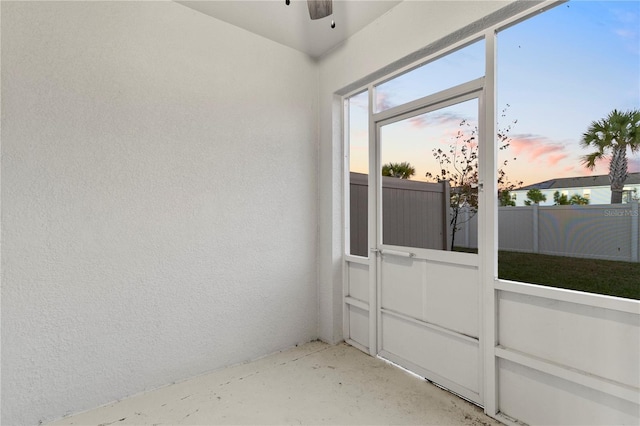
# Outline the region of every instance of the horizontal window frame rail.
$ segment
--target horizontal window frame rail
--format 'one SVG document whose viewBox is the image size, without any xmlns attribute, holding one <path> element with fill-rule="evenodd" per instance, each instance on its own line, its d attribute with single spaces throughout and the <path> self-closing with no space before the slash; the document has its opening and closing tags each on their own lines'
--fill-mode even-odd
<svg viewBox="0 0 640 426">
<path fill-rule="evenodd" d="M 372 119 L 378 126 L 382 126 L 423 114 L 439 109 L 464 102 L 479 97 L 478 93 L 483 92 L 485 77 L 481 77 L 452 87 L 388 109 L 384 111 L 372 114 Z"/>
<path fill-rule="evenodd" d="M 531 296 L 571 303 L 628 313 L 636 315 L 640 315 L 640 301 L 637 300 L 580 291 L 547 286 L 500 279 L 496 279 L 494 283 L 495 290 Z"/>
<path fill-rule="evenodd" d="M 356 298 L 352 296 L 344 296 L 344 301 L 347 305 L 356 307 L 362 310 L 369 312 L 369 304 L 366 302 L 360 299 Z"/>
<path fill-rule="evenodd" d="M 353 255 L 349 254 L 345 254 L 344 256 L 344 260 L 348 263 L 358 264 L 363 265 L 369 266 L 370 264 L 370 258 L 368 257 Z"/>
</svg>

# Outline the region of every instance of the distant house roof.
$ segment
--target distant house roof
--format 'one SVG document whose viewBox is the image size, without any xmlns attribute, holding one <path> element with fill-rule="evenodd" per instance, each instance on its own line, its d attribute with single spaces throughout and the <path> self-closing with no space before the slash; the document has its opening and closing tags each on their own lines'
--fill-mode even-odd
<svg viewBox="0 0 640 426">
<path fill-rule="evenodd" d="M 553 179 L 518 188 L 521 190 L 538 189 L 550 189 L 573 188 L 587 187 L 604 186 L 609 186 L 610 183 L 608 175 L 597 175 L 593 176 L 574 177 Z M 629 173 L 625 183 L 626 185 L 631 184 L 640 184 L 640 172 L 636 173 Z"/>
</svg>

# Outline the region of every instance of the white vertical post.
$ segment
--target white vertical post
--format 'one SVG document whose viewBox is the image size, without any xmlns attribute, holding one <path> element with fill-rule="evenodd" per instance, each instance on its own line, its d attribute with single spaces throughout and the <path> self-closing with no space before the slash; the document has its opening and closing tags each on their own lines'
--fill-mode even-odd
<svg viewBox="0 0 640 426">
<path fill-rule="evenodd" d="M 536 202 L 532 206 L 532 220 L 533 224 L 532 228 L 533 236 L 533 253 L 539 253 L 539 206 Z"/>
<path fill-rule="evenodd" d="M 631 262 L 639 262 L 639 241 L 640 237 L 639 230 L 639 205 L 638 201 L 632 201 L 631 204 L 631 243 Z"/>
<path fill-rule="evenodd" d="M 350 245 L 351 245 L 350 236 L 350 194 L 351 190 L 350 183 L 350 141 L 349 137 L 350 133 L 350 115 L 349 100 L 344 98 L 342 103 L 343 113 L 343 125 L 342 138 L 343 142 L 342 146 L 343 152 L 343 176 L 346 176 L 343 180 L 343 203 L 344 239 L 345 245 L 344 249 L 346 254 L 351 254 Z"/>
<path fill-rule="evenodd" d="M 480 105 L 479 133 L 480 137 L 479 153 L 480 201 L 478 216 L 478 245 L 480 260 L 479 268 L 480 290 L 480 306 L 481 318 L 480 349 L 483 368 L 481 368 L 481 394 L 485 413 L 494 418 L 499 409 L 498 404 L 497 374 L 495 350 L 497 343 L 497 309 L 495 283 L 497 279 L 498 262 L 497 258 L 498 248 L 497 170 L 496 125 L 496 30 L 489 30 L 485 32 L 486 54 L 486 64 L 484 89 Z"/>
<path fill-rule="evenodd" d="M 343 113 L 343 142 L 342 146 L 344 162 L 343 167 L 343 176 L 345 176 L 343 183 L 343 241 L 345 242 L 343 256 L 343 260 L 346 254 L 351 254 L 350 245 L 350 192 L 351 188 L 350 183 L 350 141 L 349 137 L 350 131 L 349 101 L 344 98 L 342 103 Z M 346 298 L 349 294 L 349 288 L 350 284 L 349 280 L 348 265 L 344 260 L 342 263 L 343 271 L 343 279 L 342 283 L 343 291 L 342 305 L 343 309 L 343 338 L 350 338 L 350 316 L 349 307 L 345 301 Z"/>
<path fill-rule="evenodd" d="M 377 204 L 378 196 L 378 180 L 381 178 L 377 168 L 377 143 L 376 126 L 372 119 L 374 111 L 375 93 L 374 87 L 371 84 L 368 88 L 369 152 L 368 198 L 368 244 L 369 251 L 368 255 L 369 259 L 369 354 L 375 357 L 378 353 L 378 289 L 379 257 L 377 251 L 371 250 L 378 248 L 378 218 Z"/>
</svg>

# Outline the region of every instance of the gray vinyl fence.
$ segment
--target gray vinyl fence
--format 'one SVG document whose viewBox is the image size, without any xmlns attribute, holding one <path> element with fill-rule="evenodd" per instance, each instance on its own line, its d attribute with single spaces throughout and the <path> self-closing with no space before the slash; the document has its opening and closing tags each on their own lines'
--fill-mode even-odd
<svg viewBox="0 0 640 426">
<path fill-rule="evenodd" d="M 383 243 L 387 244 L 436 249 L 448 249 L 450 241 L 449 222 L 448 212 L 449 208 L 450 191 L 448 182 L 432 183 L 413 181 L 389 177 L 382 177 L 382 201 Z M 356 255 L 367 256 L 369 246 L 367 240 L 368 178 L 366 174 L 350 173 L 350 253 Z"/>
<path fill-rule="evenodd" d="M 500 207 L 498 215 L 498 243 L 501 250 L 586 258 L 639 262 L 640 220 L 637 201 L 628 204 L 592 205 Z M 422 248 L 449 250 L 452 236 L 449 224 L 449 209 L 450 189 L 448 183 L 428 183 L 383 177 L 383 243 L 388 244 Z M 369 245 L 367 241 L 368 178 L 365 174 L 351 173 L 350 179 L 350 253 L 367 257 Z M 466 248 L 478 248 L 478 215 L 462 209 L 456 230 L 454 246 Z"/>
<path fill-rule="evenodd" d="M 640 239 L 638 201 L 627 204 L 574 206 L 546 206 L 500 207 L 498 216 L 499 234 L 498 242 L 500 250 L 515 251 L 574 257 L 639 262 L 639 243 Z M 468 248 L 477 248 L 477 215 L 467 222 L 460 223 L 456 234 L 455 245 Z"/>
</svg>

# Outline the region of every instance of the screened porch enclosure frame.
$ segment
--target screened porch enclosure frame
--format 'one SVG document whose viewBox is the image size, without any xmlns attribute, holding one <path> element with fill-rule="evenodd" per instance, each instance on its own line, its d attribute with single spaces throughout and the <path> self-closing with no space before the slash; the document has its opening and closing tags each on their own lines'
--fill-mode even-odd
<svg viewBox="0 0 640 426">
<path fill-rule="evenodd" d="M 380 232 L 376 218 L 379 213 L 377 180 L 380 169 L 377 125 L 385 119 L 414 111 L 430 97 L 444 101 L 452 97 L 453 88 L 379 112 L 375 108 L 376 86 L 482 39 L 485 43 L 485 75 L 481 79 L 479 126 L 481 142 L 479 148 L 479 203 L 482 207 L 478 215 L 479 335 L 481 389 L 480 400 L 486 414 L 508 424 L 561 422 L 607 424 L 636 424 L 640 418 L 640 302 L 632 300 L 497 279 L 498 233 L 497 173 L 498 165 L 495 138 L 497 129 L 496 84 L 496 48 L 500 31 L 565 2 L 549 1 L 540 4 L 456 42 L 390 74 L 344 94 L 343 103 L 344 137 L 348 138 L 348 98 L 367 90 L 369 99 L 368 256 L 349 255 L 348 235 L 349 225 L 349 151 L 345 148 L 343 210 L 345 251 L 343 266 L 343 331 L 346 341 L 373 356 L 380 356 L 380 311 L 381 307 L 379 254 Z"/>
</svg>

